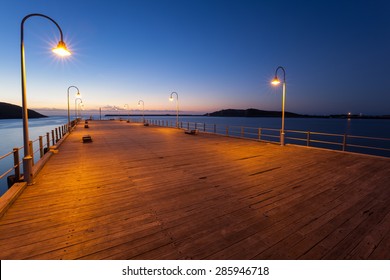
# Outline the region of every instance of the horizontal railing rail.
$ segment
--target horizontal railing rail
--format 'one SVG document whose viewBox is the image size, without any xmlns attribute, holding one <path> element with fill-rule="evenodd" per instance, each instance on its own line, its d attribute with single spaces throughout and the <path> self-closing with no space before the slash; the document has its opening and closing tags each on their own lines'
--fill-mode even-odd
<svg viewBox="0 0 390 280">
<path fill-rule="evenodd" d="M 75 128 L 76 125 L 79 120 L 73 120 L 70 127 L 66 124 L 60 126 L 55 128 L 43 135 L 34 140 L 29 141 L 29 149 L 31 154 L 33 158 L 33 166 L 50 150 L 50 147 L 54 145 L 70 131 Z M 7 178 L 7 184 L 9 189 L 15 182 L 20 181 L 23 175 L 20 172 L 23 164 L 23 160 L 20 156 L 20 150 L 24 148 L 23 146 L 13 148 L 13 151 L 7 153 L 7 154 L 0 156 L 0 164 L 3 161 L 9 161 L 1 165 L 0 166 L 12 166 L 4 168 L 7 170 L 1 170 L 0 179 L 0 184 L 4 184 L 3 179 Z"/>
<path fill-rule="evenodd" d="M 310 147 L 323 148 L 327 149 L 361 153 L 390 157 L 390 138 L 364 136 L 360 136 L 345 134 L 292 130 L 285 130 L 285 140 L 286 144 L 304 145 Z M 190 130 L 196 129 L 200 132 L 209 133 L 241 138 L 249 139 L 266 142 L 276 143 L 280 143 L 281 129 L 248 127 L 244 126 L 221 125 L 196 122 L 179 122 L 179 128 Z M 167 127 L 176 127 L 176 121 L 171 120 L 151 119 L 144 119 L 148 124 Z M 138 122 L 138 119 L 133 119 L 132 122 Z"/>
</svg>

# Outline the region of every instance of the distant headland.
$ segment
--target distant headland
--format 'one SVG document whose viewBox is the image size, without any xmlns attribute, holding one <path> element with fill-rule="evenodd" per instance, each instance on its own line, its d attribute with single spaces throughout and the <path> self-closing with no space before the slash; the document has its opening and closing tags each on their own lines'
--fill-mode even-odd
<svg viewBox="0 0 390 280">
<path fill-rule="evenodd" d="M 283 112 L 277 111 L 270 111 L 262 110 L 251 108 L 247 109 L 225 109 L 205 114 L 205 116 L 224 117 L 281 117 Z M 322 115 L 313 115 L 299 114 L 285 111 L 285 118 L 329 118 L 362 119 L 390 119 L 390 115 L 373 115 L 351 114 L 344 114 Z"/>
<path fill-rule="evenodd" d="M 0 119 L 22 119 L 22 107 L 15 105 L 3 102 L 0 102 Z M 34 110 L 28 109 L 28 117 L 31 118 L 43 118 L 48 117 L 35 111 Z"/>
</svg>

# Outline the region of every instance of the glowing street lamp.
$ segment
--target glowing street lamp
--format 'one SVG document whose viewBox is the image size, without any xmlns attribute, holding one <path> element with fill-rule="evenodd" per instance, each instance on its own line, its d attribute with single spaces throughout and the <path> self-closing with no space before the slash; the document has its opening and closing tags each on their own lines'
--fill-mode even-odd
<svg viewBox="0 0 390 280">
<path fill-rule="evenodd" d="M 278 78 L 277 74 L 279 69 L 283 71 L 283 85 L 282 104 L 282 125 L 280 135 L 280 143 L 283 147 L 285 144 L 285 134 L 284 127 L 285 109 L 286 89 L 286 76 L 285 69 L 281 66 L 277 67 L 277 68 L 275 72 L 275 76 L 273 80 L 271 82 L 272 85 L 276 86 L 280 84 L 280 80 Z"/>
<path fill-rule="evenodd" d="M 28 110 L 26 92 L 26 75 L 25 62 L 24 39 L 24 24 L 27 19 L 34 16 L 42 17 L 47 19 L 54 23 L 57 27 L 60 33 L 60 40 L 56 48 L 51 49 L 53 52 L 61 56 L 67 56 L 71 55 L 70 51 L 67 49 L 65 44 L 63 40 L 63 34 L 61 29 L 59 25 L 52 19 L 46 15 L 34 13 L 35 14 L 30 14 L 24 17 L 21 22 L 21 46 L 20 50 L 21 54 L 21 76 L 22 98 L 22 105 L 23 131 L 24 153 L 23 163 L 24 181 L 29 185 L 33 184 L 32 163 L 32 152 L 29 148 L 29 142 L 28 119 Z"/>
<path fill-rule="evenodd" d="M 143 100 L 139 100 L 138 102 L 138 106 L 140 106 L 141 104 L 140 104 L 142 101 L 142 107 L 143 117 L 143 123 L 145 123 L 144 116 L 144 101 Z"/>
<path fill-rule="evenodd" d="M 84 105 L 82 101 L 81 102 L 77 104 L 78 116 L 81 121 L 82 117 L 82 112 L 80 112 L 84 110 Z"/>
<path fill-rule="evenodd" d="M 70 88 L 74 88 L 78 90 L 77 91 L 76 98 L 80 98 L 81 96 L 81 95 L 78 88 L 75 86 L 69 86 L 67 90 L 67 94 L 68 108 L 68 127 L 69 133 L 71 132 L 71 128 L 70 113 L 69 95 L 69 92 Z"/>
<path fill-rule="evenodd" d="M 179 110 L 179 102 L 178 93 L 176 92 L 172 92 L 170 95 L 170 96 L 169 100 L 172 101 L 173 101 L 173 94 L 176 94 L 176 109 L 177 113 L 176 116 L 177 114 L 176 119 L 176 126 L 178 129 L 179 125 L 179 116 L 178 118 Z"/>
<path fill-rule="evenodd" d="M 124 106 L 125 110 L 127 106 L 128 112 L 128 119 L 127 121 L 129 124 L 130 120 L 130 109 L 128 104 L 125 104 Z"/>
</svg>

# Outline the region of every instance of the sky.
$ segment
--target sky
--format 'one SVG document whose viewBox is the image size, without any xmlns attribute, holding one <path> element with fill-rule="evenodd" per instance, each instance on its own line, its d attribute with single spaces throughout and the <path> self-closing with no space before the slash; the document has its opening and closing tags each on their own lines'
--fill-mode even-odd
<svg viewBox="0 0 390 280">
<path fill-rule="evenodd" d="M 176 110 L 176 101 L 170 102 L 169 97 L 172 91 L 178 92 L 180 113 L 204 113 L 231 108 L 239 109 L 254 108 L 265 110 L 282 110 L 282 86 L 274 87 L 270 83 L 279 65 L 286 70 L 286 111 L 304 114 L 367 114 L 371 115 L 390 114 L 390 1 L 386 0 L 297 0 L 293 1 L 239 0 L 121 0 L 100 1 L 92 0 L 0 0 L 0 51 L 0 101 L 22 105 L 20 65 L 20 26 L 23 18 L 30 13 L 43 13 L 56 21 L 64 32 L 64 40 L 73 55 L 67 58 L 58 58 L 50 51 L 59 41 L 59 31 L 53 23 L 43 17 L 31 17 L 24 23 L 24 37 L 26 64 L 28 108 L 39 110 L 43 108 L 67 109 L 67 87 L 78 86 L 86 110 L 117 108 L 123 109 L 126 103 L 133 113 L 139 110 L 138 101 L 143 99 L 146 111 L 153 110 L 164 112 Z M 70 104 L 73 109 L 76 89 L 70 88 Z M 278 78 L 284 79 L 281 71 Z"/>
</svg>

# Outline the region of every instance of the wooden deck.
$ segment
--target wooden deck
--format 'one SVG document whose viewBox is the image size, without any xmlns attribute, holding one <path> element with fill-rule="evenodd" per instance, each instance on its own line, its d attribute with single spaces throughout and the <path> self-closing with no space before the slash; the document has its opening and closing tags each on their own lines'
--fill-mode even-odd
<svg viewBox="0 0 390 280">
<path fill-rule="evenodd" d="M 390 259 L 390 159 L 300 147 L 270 144 L 206 134 L 188 135 L 177 129 L 155 127 L 116 121 L 91 121 L 87 130 L 81 124 L 59 148 L 59 153 L 53 155 L 35 179 L 36 183 L 25 190 L 0 221 L 0 259 Z M 93 143 L 81 143 L 84 134 L 92 135 Z"/>
</svg>

